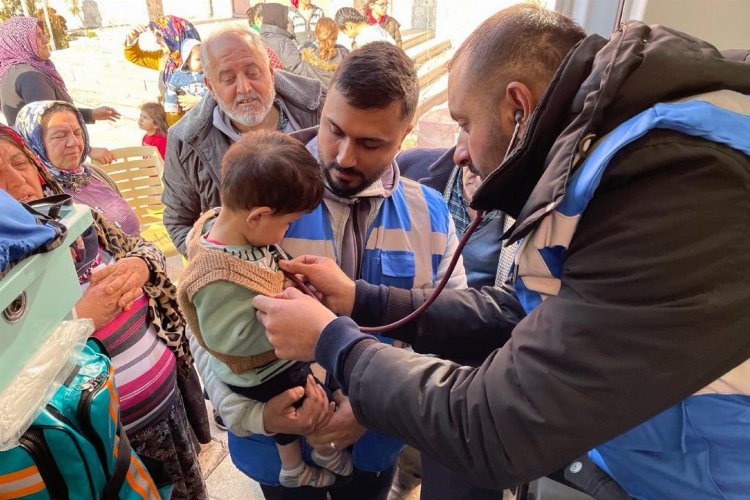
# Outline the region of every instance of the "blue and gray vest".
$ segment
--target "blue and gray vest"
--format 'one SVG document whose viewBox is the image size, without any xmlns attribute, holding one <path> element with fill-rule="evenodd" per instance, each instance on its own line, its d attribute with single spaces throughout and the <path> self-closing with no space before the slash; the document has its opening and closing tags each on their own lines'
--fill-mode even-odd
<svg viewBox="0 0 750 500">
<path fill-rule="evenodd" d="M 434 287 L 439 266 L 447 248 L 450 216 L 445 202 L 437 191 L 402 177 L 390 196 L 385 198 L 366 231 L 364 239 L 365 247 L 362 258 L 360 278 L 372 284 L 381 284 L 408 289 Z M 284 250 L 294 256 L 306 254 L 325 256 L 338 261 L 339 242 L 335 241 L 329 210 L 325 203 L 321 203 L 315 210 L 296 221 L 290 226 L 281 245 Z M 275 443 L 270 437 L 255 435 L 245 438 L 239 438 L 229 433 L 229 448 L 234 463 L 240 470 L 263 484 L 278 485 L 278 476 L 281 465 Z M 393 466 L 403 447 L 402 442 L 373 431 L 369 431 L 354 445 L 352 455 L 355 468 L 368 472 L 381 472 Z M 309 448 L 303 451 L 309 460 Z"/>
<path fill-rule="evenodd" d="M 590 458 L 621 485 L 631 496 L 642 499 L 685 498 L 747 498 L 750 493 L 750 359 L 705 388 L 638 426 L 590 451 Z M 611 160 L 621 149 L 655 129 L 668 129 L 729 146 L 750 156 L 750 99 L 734 92 L 720 91 L 693 97 L 689 101 L 658 104 L 627 120 L 601 140 L 570 179 L 564 198 L 521 243 L 515 259 L 516 273 L 515 290 L 527 314 L 549 297 L 559 293 L 565 253 L 573 238 L 577 225 Z M 744 101 L 744 105 L 736 106 L 736 101 Z"/>
</svg>

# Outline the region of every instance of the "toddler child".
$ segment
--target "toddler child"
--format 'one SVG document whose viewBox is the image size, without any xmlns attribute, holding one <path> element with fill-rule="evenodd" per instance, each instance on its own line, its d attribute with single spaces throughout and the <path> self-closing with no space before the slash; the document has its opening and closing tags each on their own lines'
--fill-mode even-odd
<svg viewBox="0 0 750 500">
<path fill-rule="evenodd" d="M 140 107 L 141 112 L 138 121 L 138 127 L 146 132 L 142 140 L 142 145 L 148 145 L 155 146 L 164 160 L 167 141 L 167 127 L 164 109 L 161 104 L 154 102 L 147 102 Z"/>
<path fill-rule="evenodd" d="M 277 359 L 251 304 L 252 298 L 258 294 L 273 296 L 282 291 L 284 277 L 277 264 L 281 252 L 274 245 L 282 240 L 289 224 L 316 207 L 322 201 L 324 182 L 319 164 L 300 142 L 280 132 L 258 132 L 245 135 L 229 148 L 222 161 L 221 174 L 221 207 L 207 212 L 200 217 L 188 237 L 188 264 L 180 280 L 178 295 L 180 306 L 197 341 L 210 353 L 209 368 L 236 393 L 264 402 L 293 387 L 304 386 L 310 370 L 310 363 Z M 309 466 L 303 460 L 300 440 L 295 435 L 275 434 L 275 439 L 282 464 L 279 480 L 284 487 L 324 487 L 333 484 L 336 475 L 352 474 L 351 456 L 347 451 L 313 450 L 312 460 L 325 469 Z"/>
<path fill-rule="evenodd" d="M 164 106 L 166 112 L 176 114 L 180 117 L 197 103 L 207 92 L 200 53 L 201 41 L 189 38 L 183 41 L 180 52 L 183 62 L 182 66 L 173 72 L 167 85 Z"/>
</svg>

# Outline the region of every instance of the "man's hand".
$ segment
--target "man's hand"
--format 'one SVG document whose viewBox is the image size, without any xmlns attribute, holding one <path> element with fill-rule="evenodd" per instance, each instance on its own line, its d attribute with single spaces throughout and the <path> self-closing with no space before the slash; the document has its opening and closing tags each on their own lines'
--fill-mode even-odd
<svg viewBox="0 0 750 500">
<path fill-rule="evenodd" d="M 335 403 L 329 402 L 326 394 L 322 387 L 315 381 L 312 375 L 308 375 L 305 387 L 296 387 L 288 390 L 270 399 L 265 405 L 263 413 L 263 421 L 266 432 L 302 435 L 306 435 L 318 428 L 327 424 L 333 414 Z M 292 405 L 305 395 L 306 397 L 301 407 L 296 408 Z"/>
<path fill-rule="evenodd" d="M 274 347 L 277 356 L 282 359 L 306 361 L 314 360 L 317 342 L 322 330 L 337 317 L 313 298 L 294 288 L 288 288 L 274 298 L 258 295 L 252 301 L 252 305 L 256 310 L 257 317 L 266 329 L 266 334 L 270 342 Z"/>
<path fill-rule="evenodd" d="M 92 285 L 102 286 L 107 294 L 118 297 L 117 301 L 117 305 L 124 310 L 128 310 L 133 301 L 143 293 L 142 287 L 146 284 L 150 276 L 150 271 L 145 261 L 138 257 L 125 257 L 107 266 L 93 274 L 90 281 Z"/>
<path fill-rule="evenodd" d="M 331 444 L 332 442 L 336 450 L 341 450 L 349 446 L 359 440 L 366 431 L 366 428 L 358 424 L 355 418 L 348 398 L 341 393 L 341 391 L 338 391 L 333 395 L 339 405 L 332 417 L 327 424 L 319 428 L 311 434 L 307 434 L 307 439 L 311 446 L 316 449 L 324 450 L 328 453 L 332 451 Z"/>
<path fill-rule="evenodd" d="M 334 260 L 325 257 L 304 255 L 288 261 L 283 260 L 279 262 L 280 267 L 287 272 L 303 276 L 302 281 L 311 285 L 323 304 L 337 314 L 350 316 L 354 306 L 355 284 L 339 267 Z"/>
<path fill-rule="evenodd" d="M 191 109 L 201 101 L 201 97 L 188 94 L 178 95 L 177 98 L 180 107 L 182 111 L 186 112 Z"/>
<path fill-rule="evenodd" d="M 104 120 L 115 121 L 121 117 L 121 114 L 115 109 L 111 107 L 107 106 L 101 106 L 92 110 L 92 117 L 97 121 Z"/>
<path fill-rule="evenodd" d="M 90 149 L 89 155 L 91 158 L 99 163 L 104 165 L 112 163 L 114 161 L 114 157 L 108 149 L 104 148 L 95 147 Z"/>
</svg>

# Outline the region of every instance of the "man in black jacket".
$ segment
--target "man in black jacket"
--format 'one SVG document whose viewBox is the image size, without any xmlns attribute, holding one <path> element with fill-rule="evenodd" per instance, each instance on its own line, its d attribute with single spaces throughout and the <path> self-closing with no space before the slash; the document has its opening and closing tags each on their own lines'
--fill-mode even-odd
<svg viewBox="0 0 750 500">
<path fill-rule="evenodd" d="M 361 333 L 350 318 L 339 318 L 293 288 L 280 299 L 259 298 L 254 301 L 278 354 L 285 359 L 316 359 L 336 376 L 348 393 L 358 420 L 367 426 L 398 437 L 487 487 L 508 487 L 549 473 L 585 453 L 633 496 L 653 498 L 737 498 L 750 492 L 750 335 L 750 316 L 746 311 L 750 295 L 750 93 L 750 68 L 743 53 L 722 54 L 705 42 L 667 28 L 634 22 L 623 25 L 608 42 L 594 34 L 575 44 L 557 68 L 550 41 L 576 35 L 566 19 L 526 4 L 501 11 L 478 28 L 459 49 L 449 76 L 450 111 L 466 133 L 472 158 L 485 180 L 472 201 L 475 209 L 497 208 L 517 218 L 508 242 L 522 241 L 515 259 L 513 287 L 444 292 L 421 319 L 388 335 L 410 342 L 421 352 L 471 356 L 502 344 L 476 369 L 381 346 Z M 306 275 L 329 307 L 363 324 L 378 325 L 401 317 L 425 301 L 430 290 L 399 291 L 341 279 L 328 262 L 302 257 L 285 269 Z"/>
</svg>

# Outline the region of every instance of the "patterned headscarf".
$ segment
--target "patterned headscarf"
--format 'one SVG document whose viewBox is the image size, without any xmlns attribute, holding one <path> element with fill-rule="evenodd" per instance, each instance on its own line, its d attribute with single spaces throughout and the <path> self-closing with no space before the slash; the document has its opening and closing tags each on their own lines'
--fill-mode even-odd
<svg viewBox="0 0 750 500">
<path fill-rule="evenodd" d="M 66 173 L 55 168 L 50 161 L 43 143 L 43 131 L 42 120 L 45 112 L 55 105 L 63 107 L 74 113 L 77 117 L 83 133 L 84 147 L 81 155 L 80 164 L 82 165 L 90 151 L 89 137 L 83 117 L 75 106 L 65 101 L 37 101 L 25 105 L 18 113 L 15 126 L 22 138 L 41 160 L 43 164 L 56 180 L 65 184 Z"/>
<path fill-rule="evenodd" d="M 51 60 L 41 61 L 38 51 L 36 39 L 36 26 L 43 27 L 41 20 L 34 17 L 16 16 L 8 19 L 0 24 L 0 82 L 12 67 L 22 64 L 27 64 L 50 78 L 61 91 L 67 94 L 67 89 L 63 80 Z"/>
<path fill-rule="evenodd" d="M 181 17 L 171 16 L 161 16 L 150 22 L 149 27 L 157 31 L 161 34 L 169 52 L 162 76 L 163 84 L 168 84 L 173 72 L 182 66 L 183 62 L 181 55 L 181 51 L 182 43 L 187 39 L 201 40 L 200 35 L 192 24 Z"/>
<path fill-rule="evenodd" d="M 24 140 L 16 131 L 9 127 L 0 124 L 0 136 L 5 136 L 10 138 L 24 154 L 32 164 L 36 167 L 40 180 L 44 195 L 47 196 L 63 193 L 63 190 L 46 169 L 40 158 L 29 148 Z"/>
</svg>

